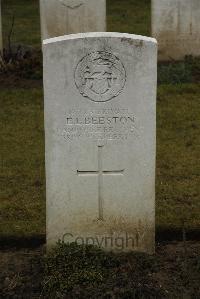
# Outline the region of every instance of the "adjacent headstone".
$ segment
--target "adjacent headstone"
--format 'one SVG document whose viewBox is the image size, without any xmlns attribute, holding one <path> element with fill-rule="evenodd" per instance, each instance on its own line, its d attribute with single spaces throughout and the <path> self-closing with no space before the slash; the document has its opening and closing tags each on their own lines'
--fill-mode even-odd
<svg viewBox="0 0 200 299">
<path fill-rule="evenodd" d="M 2 21 L 1 6 L 1 0 L 0 1 L 0 53 L 1 53 L 3 49 L 3 45 L 2 32 Z"/>
<path fill-rule="evenodd" d="M 84 32 L 102 32 L 106 31 L 106 0 L 40 0 L 41 29 L 42 33 L 42 40 L 49 38 L 63 35 Z"/>
<path fill-rule="evenodd" d="M 158 40 L 158 46 L 159 60 L 182 60 L 187 55 L 200 56 L 200 0 L 152 0 L 152 36 Z"/>
<path fill-rule="evenodd" d="M 98 245 L 107 250 L 118 250 L 127 251 L 132 250 L 150 252 L 154 252 L 155 190 L 154 191 L 155 175 L 156 131 L 156 85 L 157 45 L 154 39 L 135 35 L 115 33 L 89 33 L 65 36 L 51 39 L 44 41 L 44 75 L 45 109 L 46 151 L 47 207 L 47 238 L 48 246 L 54 244 L 60 239 L 66 242 L 76 242 L 80 244 L 91 244 Z"/>
</svg>

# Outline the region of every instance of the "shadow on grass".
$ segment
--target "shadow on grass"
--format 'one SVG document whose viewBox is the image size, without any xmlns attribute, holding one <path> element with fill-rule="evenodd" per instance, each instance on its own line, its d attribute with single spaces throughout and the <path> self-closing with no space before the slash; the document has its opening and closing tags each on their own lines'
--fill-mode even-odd
<svg viewBox="0 0 200 299">
<path fill-rule="evenodd" d="M 46 245 L 46 235 L 44 234 L 40 234 L 36 235 L 36 234 L 28 236 L 23 236 L 7 234 L 8 235 L 0 235 L 0 249 L 9 249 L 13 248 L 17 249 L 26 248 L 36 248 L 42 245 Z M 177 242 L 179 241 L 183 242 L 185 237 L 187 241 L 200 241 L 200 228 L 192 229 L 188 229 L 184 230 L 180 228 L 170 227 L 158 227 L 156 230 L 156 243 L 163 243 L 175 241 Z"/>
</svg>

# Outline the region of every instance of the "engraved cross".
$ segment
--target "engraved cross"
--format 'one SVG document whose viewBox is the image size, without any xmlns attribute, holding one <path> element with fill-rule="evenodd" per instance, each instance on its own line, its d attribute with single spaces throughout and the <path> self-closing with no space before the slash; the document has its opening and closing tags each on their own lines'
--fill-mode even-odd
<svg viewBox="0 0 200 299">
<path fill-rule="evenodd" d="M 115 176 L 115 175 L 119 176 L 123 175 L 125 170 L 113 170 L 109 171 L 107 170 L 103 170 L 103 157 L 102 159 L 103 146 L 98 146 L 98 170 L 96 171 L 81 171 L 77 170 L 78 177 L 79 176 L 98 176 L 98 200 L 99 216 L 99 220 L 103 221 L 104 220 L 103 205 L 103 176 L 106 175 L 111 175 Z"/>
</svg>

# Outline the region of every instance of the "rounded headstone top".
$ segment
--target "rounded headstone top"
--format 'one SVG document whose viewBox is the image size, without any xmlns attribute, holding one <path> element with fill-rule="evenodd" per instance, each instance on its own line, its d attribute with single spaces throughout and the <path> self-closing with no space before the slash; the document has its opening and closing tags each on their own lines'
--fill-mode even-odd
<svg viewBox="0 0 200 299">
<path fill-rule="evenodd" d="M 43 41 L 43 45 L 51 44 L 55 43 L 60 42 L 71 40 L 81 39 L 98 38 L 120 38 L 125 41 L 126 40 L 133 40 L 137 41 L 137 40 L 149 43 L 156 44 L 157 44 L 157 40 L 154 38 L 144 36 L 140 35 L 130 34 L 126 33 L 106 32 L 92 32 L 88 33 L 85 33 L 71 34 L 57 37 L 53 38 L 47 39 Z"/>
</svg>

